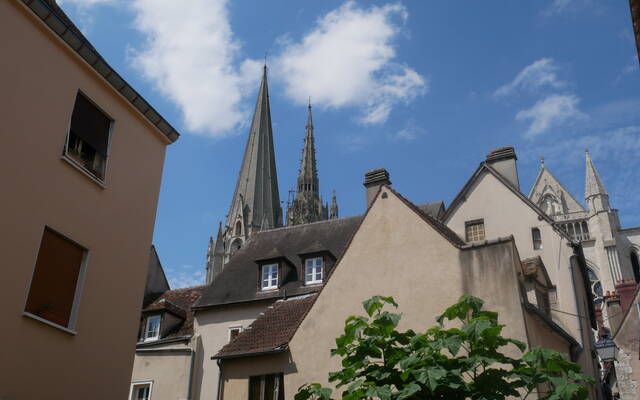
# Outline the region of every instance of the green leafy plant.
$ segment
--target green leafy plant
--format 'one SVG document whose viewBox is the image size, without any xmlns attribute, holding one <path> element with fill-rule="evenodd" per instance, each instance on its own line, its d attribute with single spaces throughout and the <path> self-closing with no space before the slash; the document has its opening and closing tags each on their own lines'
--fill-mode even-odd
<svg viewBox="0 0 640 400">
<path fill-rule="evenodd" d="M 483 300 L 465 294 L 437 318 L 437 325 L 423 333 L 417 333 L 412 330 L 401 332 L 396 330 L 402 316 L 385 310 L 385 306 L 398 306 L 392 297 L 376 296 L 362 303 L 368 316 L 351 316 L 346 320 L 343 334 L 335 340 L 337 347 L 330 352 L 342 358 L 342 370 L 329 374 L 329 381 L 343 389 L 341 396 L 342 400 L 371 399 L 472 399 L 485 400 L 504 399 L 510 396 L 523 399 L 535 392 L 539 398 L 551 400 L 575 400 L 588 398 L 588 385 L 595 383 L 591 378 L 580 374 L 580 366 L 566 360 L 563 354 L 541 347 L 534 347 L 525 353 L 526 346 L 523 342 L 501 336 L 504 325 L 498 324 L 498 313 L 483 310 Z M 317 383 L 303 385 L 295 396 L 296 400 L 318 399 L 327 400 L 332 399 L 332 390 Z M 520 353 L 520 358 L 511 358 L 500 351 L 509 346 L 516 346 L 511 353 Z M 458 321 L 457 327 L 445 328 L 445 321 Z"/>
</svg>

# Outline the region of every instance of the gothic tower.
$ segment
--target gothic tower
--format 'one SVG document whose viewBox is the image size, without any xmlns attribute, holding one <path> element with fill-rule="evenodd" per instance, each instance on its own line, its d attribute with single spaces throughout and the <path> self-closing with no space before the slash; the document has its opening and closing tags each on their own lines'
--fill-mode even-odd
<svg viewBox="0 0 640 400">
<path fill-rule="evenodd" d="M 207 258 L 207 283 L 211 282 L 216 275 L 220 272 L 231 255 L 241 247 L 253 232 L 276 228 L 282 226 L 282 211 L 280 203 L 273 140 L 267 78 L 267 69 L 266 64 L 263 69 L 263 74 L 253 117 L 240 170 L 225 227 L 220 227 L 215 241 L 210 240 Z"/>
<path fill-rule="evenodd" d="M 297 185 L 296 195 L 291 204 L 288 205 L 287 214 L 287 225 L 295 225 L 313 222 L 328 219 L 328 205 L 322 203 L 319 194 L 319 183 L 317 170 L 311 104 L 308 107 L 307 123 L 305 129 L 305 136 Z"/>
</svg>

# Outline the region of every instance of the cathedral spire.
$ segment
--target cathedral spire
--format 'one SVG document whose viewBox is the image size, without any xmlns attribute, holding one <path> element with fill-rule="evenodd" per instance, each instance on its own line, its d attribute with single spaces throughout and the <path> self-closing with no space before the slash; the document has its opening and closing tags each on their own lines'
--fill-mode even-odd
<svg viewBox="0 0 640 400">
<path fill-rule="evenodd" d="M 271 229 L 282 225 L 282 211 L 280 205 L 271 120 L 267 76 L 267 69 L 266 64 L 263 68 L 263 73 L 257 101 L 235 190 L 226 224 L 227 235 L 246 237 L 251 233 L 263 229 Z"/>
<path fill-rule="evenodd" d="M 289 206 L 287 212 L 287 225 L 293 225 L 307 223 L 328 219 L 327 207 L 323 205 L 319 195 L 319 183 L 317 169 L 312 108 L 309 102 L 307 113 L 307 122 L 305 128 L 305 135 L 300 167 L 299 174 L 297 180 L 296 195 L 293 201 Z"/>
<path fill-rule="evenodd" d="M 329 219 L 335 219 L 339 217 L 339 213 L 336 196 L 336 192 L 337 191 L 333 190 L 332 195 L 332 199 L 330 209 Z"/>
<path fill-rule="evenodd" d="M 215 240 L 210 236 L 207 253 L 206 272 L 206 283 L 208 284 L 212 282 L 215 277 L 221 272 L 222 268 L 224 253 L 224 241 L 222 228 L 222 224 L 219 223 L 217 235 Z"/>
<path fill-rule="evenodd" d="M 585 177 L 585 199 L 590 210 L 590 211 L 595 212 L 609 209 L 610 207 L 608 199 L 608 194 L 602 182 L 598 172 L 590 156 L 588 149 L 585 149 L 586 168 Z"/>
</svg>

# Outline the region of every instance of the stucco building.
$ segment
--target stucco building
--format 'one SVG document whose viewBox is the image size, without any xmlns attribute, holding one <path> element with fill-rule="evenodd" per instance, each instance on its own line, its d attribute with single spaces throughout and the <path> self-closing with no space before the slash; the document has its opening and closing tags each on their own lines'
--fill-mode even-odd
<svg viewBox="0 0 640 400">
<path fill-rule="evenodd" d="M 0 136 L 0 180 L 3 184 L 0 217 L 3 287 L 0 296 L 3 305 L 0 338 L 5 344 L 0 367 L 0 399 L 68 399 L 83 398 L 110 399 L 127 398 L 140 306 L 143 301 L 148 262 L 166 146 L 178 139 L 178 134 L 101 56 L 52 0 L 0 1 L 0 42 L 3 53 L 0 71 L 3 132 Z"/>
</svg>

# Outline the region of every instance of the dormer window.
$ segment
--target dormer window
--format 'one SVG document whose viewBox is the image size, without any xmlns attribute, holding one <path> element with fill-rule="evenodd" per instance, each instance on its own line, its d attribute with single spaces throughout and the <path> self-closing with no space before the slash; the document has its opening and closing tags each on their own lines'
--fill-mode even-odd
<svg viewBox="0 0 640 400">
<path fill-rule="evenodd" d="M 160 335 L 160 324 L 161 318 L 158 314 L 153 316 L 149 316 L 146 321 L 145 328 L 143 336 L 143 341 L 148 342 L 146 341 L 151 341 L 158 340 Z"/>
<path fill-rule="evenodd" d="M 305 284 L 313 284 L 322 283 L 323 279 L 323 257 L 315 257 L 313 258 L 309 258 L 305 260 Z"/>
<path fill-rule="evenodd" d="M 262 266 L 261 277 L 261 290 L 270 290 L 278 288 L 278 263 L 268 264 Z"/>
</svg>

